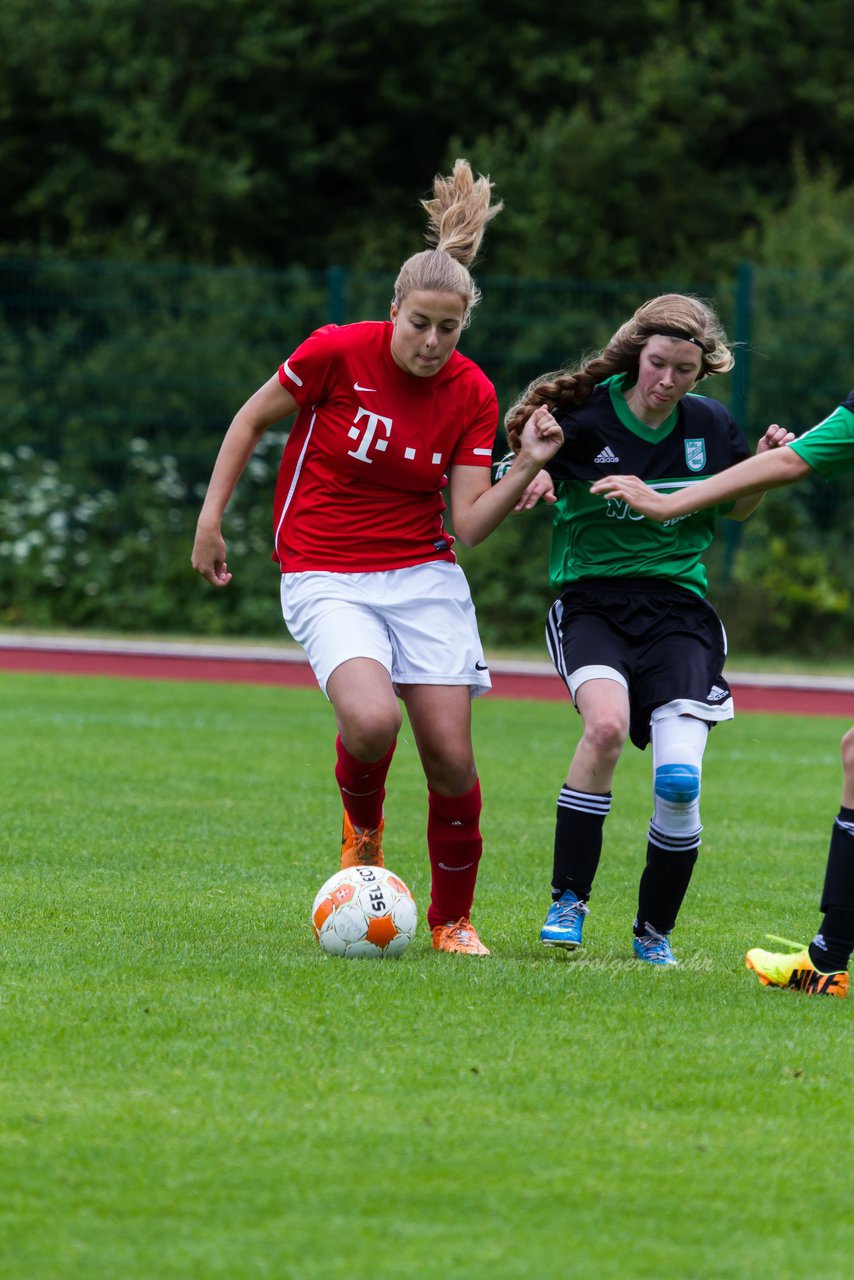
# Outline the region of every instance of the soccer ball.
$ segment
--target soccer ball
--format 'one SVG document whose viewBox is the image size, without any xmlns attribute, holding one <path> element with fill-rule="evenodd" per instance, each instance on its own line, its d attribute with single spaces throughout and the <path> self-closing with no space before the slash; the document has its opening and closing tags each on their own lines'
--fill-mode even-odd
<svg viewBox="0 0 854 1280">
<path fill-rule="evenodd" d="M 386 868 L 360 865 L 339 871 L 326 881 L 316 895 L 312 909 L 312 925 L 321 949 L 328 954 L 350 958 L 367 957 L 379 958 L 400 956 L 406 949 L 415 933 L 417 921 L 417 909 L 409 889 L 403 881 Z"/>
</svg>

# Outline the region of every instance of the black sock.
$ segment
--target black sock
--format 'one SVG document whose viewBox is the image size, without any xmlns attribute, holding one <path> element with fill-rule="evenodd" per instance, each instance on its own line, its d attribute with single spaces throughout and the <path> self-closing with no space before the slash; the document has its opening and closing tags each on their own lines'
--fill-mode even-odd
<svg viewBox="0 0 854 1280">
<path fill-rule="evenodd" d="M 586 901 L 590 894 L 601 854 L 604 821 L 610 809 L 611 793 L 600 794 L 579 792 L 564 786 L 558 798 L 555 834 L 552 886 L 552 896 L 556 900 L 569 888 L 579 899 Z"/>
<path fill-rule="evenodd" d="M 688 887 L 698 855 L 697 847 L 676 853 L 648 843 L 647 862 L 640 881 L 637 918 L 633 930 L 638 937 L 645 932 L 645 927 L 648 923 L 659 933 L 668 934 L 674 926 Z"/>
<path fill-rule="evenodd" d="M 854 949 L 854 810 L 842 807 L 834 825 L 831 837 L 821 904 L 824 915 L 819 932 L 810 944 L 809 951 L 813 964 L 822 972 L 838 972 L 847 969 Z"/>
<path fill-rule="evenodd" d="M 813 964 L 820 972 L 831 973 L 841 972 L 847 969 L 854 949 L 854 912 L 844 912 L 832 910 L 825 914 L 820 931 L 808 946 L 809 954 Z"/>
</svg>

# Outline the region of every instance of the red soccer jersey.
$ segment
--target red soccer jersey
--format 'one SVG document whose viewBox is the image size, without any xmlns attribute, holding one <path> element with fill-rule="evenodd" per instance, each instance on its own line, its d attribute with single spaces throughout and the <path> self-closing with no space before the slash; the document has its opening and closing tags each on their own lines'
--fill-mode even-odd
<svg viewBox="0 0 854 1280">
<path fill-rule="evenodd" d="M 434 560 L 454 561 L 453 539 L 443 526 L 443 491 L 451 465 L 490 466 L 497 423 L 497 400 L 493 386 L 474 362 L 455 351 L 441 371 L 422 379 L 399 368 L 390 352 L 392 325 L 388 322 L 362 322 L 341 327 L 329 325 L 315 331 L 279 368 L 279 380 L 301 406 L 284 449 L 274 500 L 275 556 L 284 572 L 311 570 L 353 572 L 395 569 Z"/>
</svg>

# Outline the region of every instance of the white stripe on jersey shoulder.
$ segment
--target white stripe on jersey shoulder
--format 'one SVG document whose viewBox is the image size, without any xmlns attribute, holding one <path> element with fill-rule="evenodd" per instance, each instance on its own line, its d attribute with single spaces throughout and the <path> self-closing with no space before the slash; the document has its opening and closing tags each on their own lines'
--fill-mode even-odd
<svg viewBox="0 0 854 1280">
<path fill-rule="evenodd" d="M 798 443 L 827 424 L 837 416 L 840 408 L 844 409 L 845 405 L 841 405 L 820 422 L 809 428 L 800 435 L 792 443 Z"/>
<path fill-rule="evenodd" d="M 283 368 L 288 377 L 298 386 L 302 387 L 303 382 L 293 371 L 286 359 L 283 363 Z"/>
</svg>

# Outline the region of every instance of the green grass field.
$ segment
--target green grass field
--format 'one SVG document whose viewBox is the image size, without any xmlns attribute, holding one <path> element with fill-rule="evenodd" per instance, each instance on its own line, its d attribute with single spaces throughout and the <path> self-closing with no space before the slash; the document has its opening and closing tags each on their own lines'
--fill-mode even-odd
<svg viewBox="0 0 854 1280">
<path fill-rule="evenodd" d="M 336 867 L 340 807 L 332 777 L 334 729 L 330 709 L 317 691 L 17 675 L 0 675 L 3 876 L 0 1095 L 0 1279 L 5 1280 L 351 1280 L 441 1276 L 491 1280 L 558 1275 L 603 1280 L 645 1276 L 690 1280 L 842 1279 L 852 1273 L 852 1003 L 761 989 L 742 957 L 767 931 L 805 940 L 813 934 L 830 825 L 839 803 L 841 721 L 745 715 L 714 731 L 705 760 L 702 855 L 673 941 L 682 968 L 656 971 L 630 960 L 630 930 L 650 808 L 650 758 L 628 748 L 615 780 L 615 800 L 581 956 L 547 953 L 537 941 L 548 898 L 554 804 L 579 727 L 569 704 L 480 700 L 473 708 L 487 839 L 474 920 L 494 955 L 482 961 L 432 953 L 423 919 L 417 940 L 399 962 L 340 961 L 321 956 L 307 922 L 315 890 Z M 426 910 L 425 791 L 411 739 L 404 730 L 389 784 L 386 857 Z"/>
</svg>

